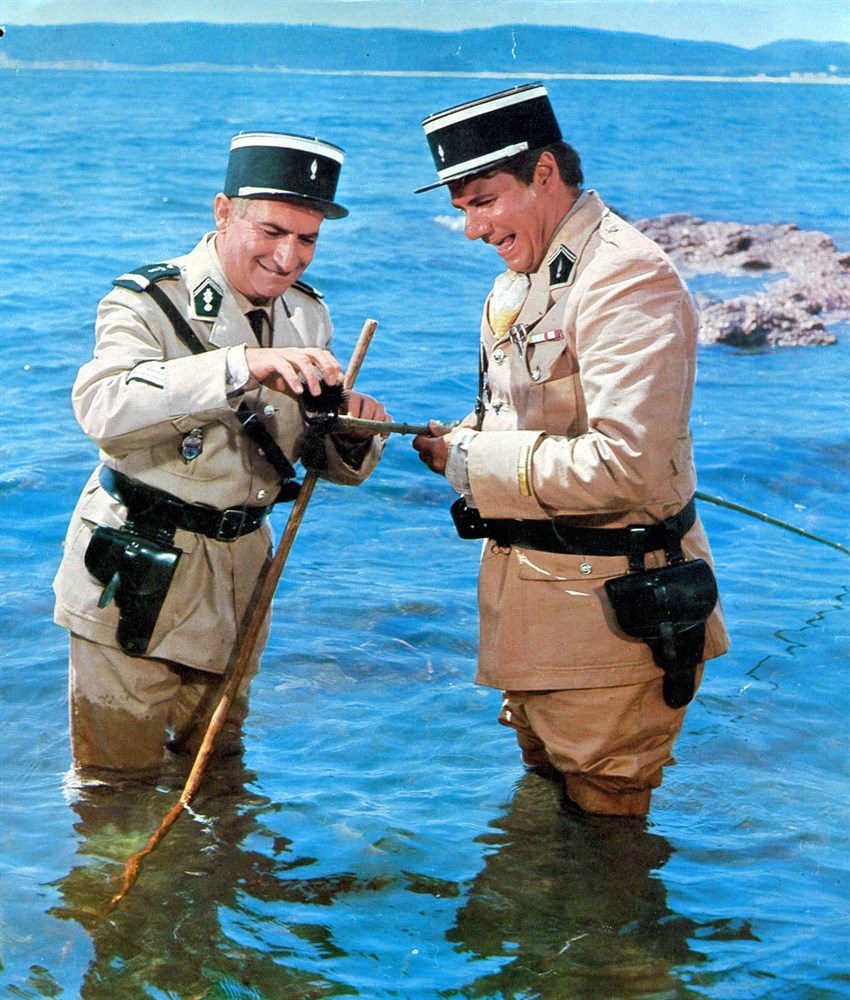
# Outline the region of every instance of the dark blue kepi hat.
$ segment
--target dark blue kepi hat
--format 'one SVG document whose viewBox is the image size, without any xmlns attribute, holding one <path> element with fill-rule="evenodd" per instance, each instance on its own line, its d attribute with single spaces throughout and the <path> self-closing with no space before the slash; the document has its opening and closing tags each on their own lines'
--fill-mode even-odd
<svg viewBox="0 0 850 1000">
<path fill-rule="evenodd" d="M 423 126 L 437 169 L 439 181 L 417 189 L 416 193 L 430 190 L 467 176 L 487 171 L 523 152 L 541 148 L 561 140 L 562 136 L 544 85 L 537 83 L 518 87 L 451 108 L 432 115 L 423 121 Z"/>
<path fill-rule="evenodd" d="M 277 200 L 314 203 L 324 209 L 327 219 L 339 219 L 348 215 L 348 210 L 334 201 L 338 179 L 345 154 L 341 148 L 314 138 L 271 132 L 247 132 L 233 136 L 224 189 L 224 194 L 230 197 Z"/>
</svg>

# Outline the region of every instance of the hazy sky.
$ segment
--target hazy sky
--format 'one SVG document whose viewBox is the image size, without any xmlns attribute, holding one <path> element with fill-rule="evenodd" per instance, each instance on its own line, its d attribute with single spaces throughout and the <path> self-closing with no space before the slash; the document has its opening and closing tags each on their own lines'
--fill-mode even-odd
<svg viewBox="0 0 850 1000">
<path fill-rule="evenodd" d="M 85 21 L 132 22 L 174 21 L 312 23 L 367 27 L 397 26 L 449 30 L 505 23 L 553 24 L 628 31 L 685 39 L 718 41 L 748 47 L 784 38 L 850 42 L 850 2 L 846 0 L 0 0 L 0 24 L 61 24 Z"/>
</svg>

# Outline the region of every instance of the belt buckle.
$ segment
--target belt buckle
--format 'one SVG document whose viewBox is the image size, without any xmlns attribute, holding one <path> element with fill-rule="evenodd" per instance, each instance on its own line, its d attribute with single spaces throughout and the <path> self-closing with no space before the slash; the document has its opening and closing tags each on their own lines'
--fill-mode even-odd
<svg viewBox="0 0 850 1000">
<path fill-rule="evenodd" d="M 247 512 L 243 509 L 227 509 L 222 512 L 221 519 L 215 536 L 215 540 L 229 542 L 234 540 L 240 536 L 246 520 Z"/>
</svg>

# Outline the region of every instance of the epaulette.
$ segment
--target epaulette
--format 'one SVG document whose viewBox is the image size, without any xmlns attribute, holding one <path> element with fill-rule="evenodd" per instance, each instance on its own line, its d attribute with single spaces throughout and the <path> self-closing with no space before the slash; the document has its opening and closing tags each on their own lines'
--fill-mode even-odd
<svg viewBox="0 0 850 1000">
<path fill-rule="evenodd" d="M 168 278 L 178 277 L 181 273 L 179 266 L 167 263 L 160 263 L 141 267 L 126 273 L 113 280 L 113 285 L 141 292 L 146 290 L 150 284 Z"/>
<path fill-rule="evenodd" d="M 297 289 L 312 297 L 317 300 L 322 300 L 324 297 L 323 293 L 313 287 L 300 279 L 293 283 L 292 287 Z"/>
</svg>

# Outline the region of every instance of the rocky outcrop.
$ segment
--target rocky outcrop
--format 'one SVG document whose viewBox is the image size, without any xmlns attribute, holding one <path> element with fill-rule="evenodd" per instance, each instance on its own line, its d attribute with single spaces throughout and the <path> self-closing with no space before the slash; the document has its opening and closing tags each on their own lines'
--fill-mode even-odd
<svg viewBox="0 0 850 1000">
<path fill-rule="evenodd" d="M 749 225 L 706 221 L 683 213 L 634 222 L 635 226 L 659 244 L 671 257 L 685 275 L 708 274 L 737 277 L 753 276 L 754 293 L 727 298 L 701 293 L 696 294 L 701 313 L 700 343 L 722 343 L 748 348 L 833 344 L 837 338 L 829 326 L 850 321 L 850 254 L 838 252 L 831 238 L 823 233 L 802 230 L 793 225 Z"/>
</svg>

